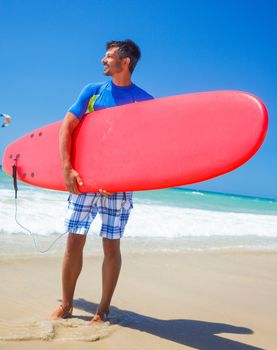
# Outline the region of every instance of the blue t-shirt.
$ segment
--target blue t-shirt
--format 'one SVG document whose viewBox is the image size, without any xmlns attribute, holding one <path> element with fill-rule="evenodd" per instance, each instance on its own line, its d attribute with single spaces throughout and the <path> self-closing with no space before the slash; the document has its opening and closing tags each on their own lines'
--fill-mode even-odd
<svg viewBox="0 0 277 350">
<path fill-rule="evenodd" d="M 89 84 L 84 87 L 79 96 L 74 104 L 70 107 L 69 112 L 73 113 L 80 121 L 85 113 L 100 110 L 106 108 L 127 104 L 137 102 L 153 99 L 153 97 L 145 91 L 132 83 L 128 86 L 117 86 L 111 81 L 103 83 Z"/>
</svg>

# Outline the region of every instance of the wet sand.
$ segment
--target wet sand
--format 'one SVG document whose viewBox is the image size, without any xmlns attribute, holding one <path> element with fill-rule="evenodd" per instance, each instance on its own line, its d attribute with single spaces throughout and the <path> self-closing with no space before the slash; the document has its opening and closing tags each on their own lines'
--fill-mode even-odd
<svg viewBox="0 0 277 350">
<path fill-rule="evenodd" d="M 123 265 L 118 285 L 111 306 L 109 322 L 91 327 L 85 325 L 95 311 L 101 292 L 101 257 L 85 257 L 83 270 L 78 283 L 75 295 L 73 319 L 50 322 L 44 319 L 60 304 L 61 289 L 60 276 L 61 258 L 53 257 L 38 257 L 19 259 L 0 259 L 1 286 L 0 339 L 0 349 L 49 349 L 49 345 L 53 349 L 157 349 L 207 349 L 215 350 L 219 349 L 246 350 L 262 349 L 273 350 L 277 348 L 277 278 L 277 254 L 250 252 L 162 254 L 127 254 L 123 253 Z"/>
</svg>

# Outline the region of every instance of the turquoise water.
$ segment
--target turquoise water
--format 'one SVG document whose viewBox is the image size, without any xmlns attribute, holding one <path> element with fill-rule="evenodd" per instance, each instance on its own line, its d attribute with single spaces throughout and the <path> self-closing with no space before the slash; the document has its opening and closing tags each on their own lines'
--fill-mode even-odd
<svg viewBox="0 0 277 350">
<path fill-rule="evenodd" d="M 126 233 L 122 243 L 127 252 L 162 251 L 196 251 L 241 249 L 246 250 L 258 250 L 277 251 L 277 201 L 272 199 L 258 198 L 193 190 L 186 188 L 173 188 L 163 190 L 138 192 L 134 193 L 134 209 L 126 229 Z M 66 210 L 68 194 L 64 192 L 52 191 L 30 186 L 20 182 L 18 196 L 18 217 L 21 223 L 36 234 L 39 243 L 44 250 L 54 238 L 63 232 L 63 220 Z M 0 169 L 0 191 L 1 195 L 0 208 L 0 256 L 7 254 L 34 254 L 33 242 L 24 231 L 16 224 L 14 218 L 15 206 L 12 179 Z M 101 240 L 97 237 L 101 223 L 98 217 L 91 228 L 88 241 L 88 251 L 101 252 Z M 51 253 L 59 253 L 63 251 L 65 237 L 51 251 Z"/>
<path fill-rule="evenodd" d="M 161 204 L 166 204 L 171 206 L 193 208 L 208 210 L 235 212 L 253 213 L 260 214 L 277 215 L 277 201 L 273 199 L 267 199 L 263 198 L 242 196 L 236 195 L 194 190 L 185 188 L 174 188 L 158 191 L 148 191 L 136 193 L 136 198 L 145 202 L 149 201 L 150 202 L 154 201 Z"/>
</svg>

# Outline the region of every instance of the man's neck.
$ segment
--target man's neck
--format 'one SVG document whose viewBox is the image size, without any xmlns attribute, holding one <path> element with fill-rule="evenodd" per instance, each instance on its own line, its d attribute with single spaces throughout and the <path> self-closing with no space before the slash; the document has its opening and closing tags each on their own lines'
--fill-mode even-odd
<svg viewBox="0 0 277 350">
<path fill-rule="evenodd" d="M 112 77 L 112 81 L 115 85 L 120 86 L 128 86 L 132 84 L 131 77 L 128 73 L 128 75 L 124 75 L 120 74 L 121 75 L 113 75 Z"/>
</svg>

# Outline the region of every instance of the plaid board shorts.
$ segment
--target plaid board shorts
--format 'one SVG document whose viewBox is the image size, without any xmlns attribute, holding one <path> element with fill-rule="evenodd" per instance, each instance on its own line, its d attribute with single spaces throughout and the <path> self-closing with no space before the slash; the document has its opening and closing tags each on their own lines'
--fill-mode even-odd
<svg viewBox="0 0 277 350">
<path fill-rule="evenodd" d="M 100 215 L 102 223 L 100 234 L 101 237 L 112 239 L 118 239 L 122 237 L 124 232 L 125 227 L 129 218 L 130 212 L 133 207 L 132 196 L 132 192 L 116 192 L 110 196 L 106 196 L 99 193 L 85 193 L 78 195 L 70 194 L 68 200 L 68 208 L 65 220 L 65 225 L 67 232 L 79 234 L 87 234 L 92 223 L 98 212 Z"/>
</svg>

